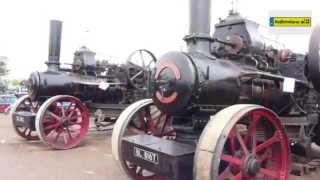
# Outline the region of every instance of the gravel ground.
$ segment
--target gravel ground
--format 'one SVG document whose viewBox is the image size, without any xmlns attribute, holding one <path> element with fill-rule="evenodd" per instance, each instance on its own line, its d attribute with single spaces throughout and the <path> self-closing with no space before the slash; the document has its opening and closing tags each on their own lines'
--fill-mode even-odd
<svg viewBox="0 0 320 180">
<path fill-rule="evenodd" d="M 8 116 L 0 114 L 0 180 L 128 180 L 122 173 L 113 159 L 111 153 L 111 131 L 98 132 L 93 129 L 89 131 L 87 138 L 80 147 L 74 149 L 62 151 L 52 150 L 46 147 L 41 141 L 27 142 L 17 136 L 11 126 L 11 122 Z M 299 180 L 303 179 L 310 180 L 318 180 L 320 173 L 314 173 L 309 176 L 303 177 L 291 176 L 290 179 L 295 180 Z"/>
</svg>

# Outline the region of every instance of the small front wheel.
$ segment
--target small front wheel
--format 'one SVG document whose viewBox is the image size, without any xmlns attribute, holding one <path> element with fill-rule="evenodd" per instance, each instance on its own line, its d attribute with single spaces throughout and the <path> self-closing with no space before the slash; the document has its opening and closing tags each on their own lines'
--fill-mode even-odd
<svg viewBox="0 0 320 180">
<path fill-rule="evenodd" d="M 123 148 L 123 138 L 129 136 L 140 134 L 147 134 L 153 136 L 170 139 L 174 139 L 176 137 L 176 133 L 172 126 L 171 120 L 170 116 L 162 112 L 156 107 L 151 99 L 143 99 L 132 104 L 125 109 L 120 115 L 118 119 L 115 124 L 112 135 L 112 151 L 113 157 L 117 160 L 119 164 L 121 169 L 132 179 L 146 180 L 165 180 L 165 177 L 154 173 L 147 170 L 137 165 L 133 162 L 128 161 L 124 158 L 125 156 Z"/>
<path fill-rule="evenodd" d="M 28 126 L 25 125 L 24 122 L 21 122 L 16 114 L 19 113 L 27 112 L 35 114 L 38 111 L 39 107 L 39 102 L 32 101 L 29 95 L 25 95 L 21 97 L 20 97 L 16 103 L 12 108 L 10 112 L 10 114 L 13 126 L 16 133 L 18 135 L 23 138 L 27 140 L 39 140 L 39 138 L 36 131 L 35 132 L 34 127 L 32 128 Z"/>
</svg>

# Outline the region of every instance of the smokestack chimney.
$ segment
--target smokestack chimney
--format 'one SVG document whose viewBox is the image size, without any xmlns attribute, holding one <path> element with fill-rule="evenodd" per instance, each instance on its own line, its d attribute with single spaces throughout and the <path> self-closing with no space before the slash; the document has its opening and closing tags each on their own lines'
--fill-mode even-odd
<svg viewBox="0 0 320 180">
<path fill-rule="evenodd" d="M 198 51 L 206 53 L 209 53 L 209 45 L 211 36 L 210 35 L 210 31 L 211 11 L 210 13 L 211 7 L 211 0 L 190 0 L 190 24 L 189 35 L 188 35 L 184 38 L 188 46 L 188 51 Z"/>
<path fill-rule="evenodd" d="M 50 22 L 50 26 L 49 53 L 48 61 L 47 63 L 48 67 L 48 71 L 57 71 L 59 70 L 60 60 L 60 55 L 61 39 L 62 25 L 62 21 L 55 20 L 51 20 Z"/>
</svg>

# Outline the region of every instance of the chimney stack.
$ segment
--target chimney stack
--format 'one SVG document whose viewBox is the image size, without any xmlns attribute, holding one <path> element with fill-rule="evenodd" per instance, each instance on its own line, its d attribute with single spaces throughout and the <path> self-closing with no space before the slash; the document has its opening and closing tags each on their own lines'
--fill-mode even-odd
<svg viewBox="0 0 320 180">
<path fill-rule="evenodd" d="M 209 45 L 211 36 L 210 36 L 211 10 L 211 0 L 190 0 L 190 26 L 189 33 L 190 34 L 185 37 L 185 41 L 187 42 L 188 47 L 188 51 L 198 51 L 206 53 L 210 52 L 209 51 Z"/>
<path fill-rule="evenodd" d="M 55 20 L 51 20 L 50 22 L 50 26 L 49 53 L 48 61 L 47 63 L 48 67 L 48 71 L 59 71 L 60 59 L 60 53 L 61 41 L 62 25 L 62 21 Z"/>
</svg>

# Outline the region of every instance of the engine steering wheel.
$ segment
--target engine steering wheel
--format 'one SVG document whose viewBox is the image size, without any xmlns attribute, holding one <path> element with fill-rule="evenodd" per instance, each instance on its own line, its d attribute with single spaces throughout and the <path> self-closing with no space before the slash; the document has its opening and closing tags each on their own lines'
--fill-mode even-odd
<svg viewBox="0 0 320 180">
<path fill-rule="evenodd" d="M 128 58 L 127 59 L 127 63 L 128 67 L 127 68 L 127 76 L 130 83 L 133 87 L 138 88 L 147 88 L 148 84 L 150 80 L 151 74 L 154 70 L 156 61 L 156 58 L 153 53 L 148 50 L 144 49 L 139 49 L 130 54 Z"/>
</svg>

